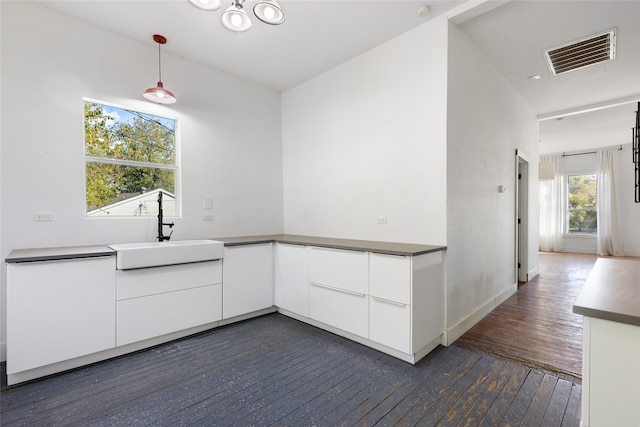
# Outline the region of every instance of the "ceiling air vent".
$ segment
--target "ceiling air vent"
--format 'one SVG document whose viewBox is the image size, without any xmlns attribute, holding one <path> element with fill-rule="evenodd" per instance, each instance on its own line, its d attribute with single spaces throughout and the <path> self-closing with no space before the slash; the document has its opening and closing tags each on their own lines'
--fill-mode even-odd
<svg viewBox="0 0 640 427">
<path fill-rule="evenodd" d="M 553 75 L 556 75 L 613 59 L 615 58 L 616 30 L 613 29 L 608 31 L 562 45 L 544 52 L 545 58 Z"/>
</svg>

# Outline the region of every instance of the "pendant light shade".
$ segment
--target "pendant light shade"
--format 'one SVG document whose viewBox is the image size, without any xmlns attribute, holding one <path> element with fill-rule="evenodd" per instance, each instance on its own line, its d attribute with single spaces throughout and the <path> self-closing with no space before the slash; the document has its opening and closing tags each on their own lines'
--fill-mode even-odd
<svg viewBox="0 0 640 427">
<path fill-rule="evenodd" d="M 255 5 L 253 10 L 256 17 L 265 23 L 272 25 L 281 25 L 284 21 L 284 14 L 280 6 L 276 0 L 261 0 Z"/>
<path fill-rule="evenodd" d="M 147 89 L 143 95 L 145 99 L 154 102 L 164 104 L 172 104 L 176 102 L 176 99 L 172 92 L 169 91 L 163 87 L 163 82 L 159 81 L 156 87 Z"/>
<path fill-rule="evenodd" d="M 243 7 L 244 0 L 233 0 L 232 6 L 228 7 L 221 17 L 221 22 L 224 27 L 231 31 L 238 32 L 243 32 L 248 30 L 252 27 L 252 23 L 249 17 Z"/>
<path fill-rule="evenodd" d="M 158 45 L 158 56 L 159 78 L 156 87 L 149 88 L 144 92 L 143 97 L 148 100 L 156 103 L 165 104 L 172 104 L 176 102 L 176 99 L 172 92 L 164 88 L 161 79 L 161 62 L 160 47 L 162 44 L 166 44 L 167 41 L 165 37 L 160 35 L 154 35 L 153 39 Z"/>
<path fill-rule="evenodd" d="M 192 5 L 200 9 L 210 11 L 214 11 L 219 9 L 221 5 L 221 0 L 188 0 Z"/>
</svg>

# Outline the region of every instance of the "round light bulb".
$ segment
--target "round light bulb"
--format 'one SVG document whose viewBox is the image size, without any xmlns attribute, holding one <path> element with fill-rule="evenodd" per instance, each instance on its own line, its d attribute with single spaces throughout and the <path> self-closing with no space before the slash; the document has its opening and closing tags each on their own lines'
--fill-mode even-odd
<svg viewBox="0 0 640 427">
<path fill-rule="evenodd" d="M 159 91 L 156 94 L 156 95 L 158 98 L 162 98 L 164 97 L 164 93 L 163 93 Z"/>
<path fill-rule="evenodd" d="M 242 24 L 242 19 L 238 14 L 234 14 L 231 18 L 231 24 L 236 27 L 240 27 Z"/>
<path fill-rule="evenodd" d="M 264 14 L 266 18 L 270 20 L 274 18 L 275 14 L 275 10 L 270 6 L 268 6 L 264 8 Z"/>
</svg>

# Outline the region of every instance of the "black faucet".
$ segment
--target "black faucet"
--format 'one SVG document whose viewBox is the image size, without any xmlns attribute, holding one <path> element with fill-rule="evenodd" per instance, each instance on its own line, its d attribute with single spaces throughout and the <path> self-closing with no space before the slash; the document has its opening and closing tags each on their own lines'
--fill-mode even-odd
<svg viewBox="0 0 640 427">
<path fill-rule="evenodd" d="M 160 242 L 170 239 L 173 229 L 169 236 L 163 236 L 163 226 L 169 226 L 169 228 L 173 228 L 175 222 L 167 223 L 163 223 L 163 209 L 162 204 L 163 192 L 159 191 L 158 197 L 157 202 L 158 200 L 158 205 L 159 211 L 158 216 L 158 235 L 157 237 Z"/>
</svg>

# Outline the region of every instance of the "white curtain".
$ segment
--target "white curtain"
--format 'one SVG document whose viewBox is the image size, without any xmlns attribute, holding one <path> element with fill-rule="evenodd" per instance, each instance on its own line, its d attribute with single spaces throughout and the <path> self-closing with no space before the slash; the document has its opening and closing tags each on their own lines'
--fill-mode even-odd
<svg viewBox="0 0 640 427">
<path fill-rule="evenodd" d="M 619 224 L 618 213 L 618 208 L 616 198 L 615 177 L 614 173 L 618 150 L 614 149 L 605 149 L 597 152 L 597 251 L 598 255 L 604 255 L 623 256 L 623 244 L 622 235 Z"/>
<path fill-rule="evenodd" d="M 562 180 L 559 171 L 559 155 L 543 157 L 539 160 L 541 164 L 551 164 L 550 169 L 553 169 L 553 178 L 541 181 L 539 181 L 539 251 L 550 252 L 560 251 L 562 244 L 562 239 L 563 197 Z"/>
</svg>

